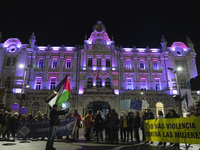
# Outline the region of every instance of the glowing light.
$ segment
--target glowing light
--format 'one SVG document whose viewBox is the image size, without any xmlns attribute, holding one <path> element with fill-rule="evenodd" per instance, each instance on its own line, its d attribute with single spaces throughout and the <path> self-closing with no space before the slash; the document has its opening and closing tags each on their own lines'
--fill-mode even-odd
<svg viewBox="0 0 200 150">
<path fill-rule="evenodd" d="M 158 52 L 159 50 L 160 49 L 153 48 L 149 50 L 153 51 L 151 52 Z"/>
<path fill-rule="evenodd" d="M 200 95 L 200 91 L 197 91 L 197 94 Z"/>
<path fill-rule="evenodd" d="M 177 90 L 173 90 L 173 95 L 177 95 L 178 94 Z"/>
<path fill-rule="evenodd" d="M 96 82 L 93 82 L 93 86 L 96 86 Z"/>
<path fill-rule="evenodd" d="M 85 92 L 83 90 L 79 90 L 79 94 L 83 94 Z"/>
<path fill-rule="evenodd" d="M 177 71 L 182 71 L 182 67 L 177 67 Z"/>
<path fill-rule="evenodd" d="M 114 93 L 117 95 L 119 95 L 119 90 L 118 89 L 114 89 Z"/>
<path fill-rule="evenodd" d="M 105 82 L 104 83 L 103 81 L 102 86 L 105 86 Z"/>
<path fill-rule="evenodd" d="M 47 47 L 42 46 L 38 46 L 39 51 L 40 50 L 44 50 L 43 51 L 47 49 Z"/>
<path fill-rule="evenodd" d="M 25 68 L 24 64 L 20 64 L 19 67 L 20 68 L 22 69 Z"/>
<path fill-rule="evenodd" d="M 86 67 L 83 67 L 83 70 L 86 70 Z"/>
<path fill-rule="evenodd" d="M 21 93 L 22 91 L 22 89 L 20 88 L 13 88 L 13 93 Z"/>
<path fill-rule="evenodd" d="M 112 70 L 115 70 L 115 68 L 112 68 Z"/>
<path fill-rule="evenodd" d="M 94 67 L 93 66 L 93 70 L 96 70 L 98 68 Z"/>
<path fill-rule="evenodd" d="M 130 51 L 134 48 L 124 48 L 122 49 L 126 52 L 132 52 Z"/>
<path fill-rule="evenodd" d="M 51 46 L 52 50 L 58 51 L 61 47 L 58 47 L 54 46 L 56 47 L 52 47 Z"/>
<path fill-rule="evenodd" d="M 102 67 L 102 70 L 106 70 L 106 67 Z"/>
<path fill-rule="evenodd" d="M 26 88 L 30 88 L 30 86 L 28 85 L 26 85 Z"/>
<path fill-rule="evenodd" d="M 76 48 L 74 47 L 66 47 L 64 48 L 68 51 L 72 51 Z"/>
<path fill-rule="evenodd" d="M 16 45 L 18 49 L 19 48 L 23 45 L 22 44 L 19 39 L 15 38 L 11 38 L 7 40 L 4 42 L 4 47 L 6 47 L 6 48 L 12 45 Z"/>
<path fill-rule="evenodd" d="M 138 48 L 136 49 L 140 52 L 145 52 L 146 48 Z"/>
<path fill-rule="evenodd" d="M 54 90 L 52 91 L 56 94 L 59 94 Z"/>
<path fill-rule="evenodd" d="M 141 92 L 141 96 L 142 95 L 145 93 Z"/>
</svg>

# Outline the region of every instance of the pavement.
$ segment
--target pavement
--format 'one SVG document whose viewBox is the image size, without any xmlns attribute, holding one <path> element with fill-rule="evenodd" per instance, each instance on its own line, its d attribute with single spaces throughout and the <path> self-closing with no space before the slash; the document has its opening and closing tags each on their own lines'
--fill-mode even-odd
<svg viewBox="0 0 200 150">
<path fill-rule="evenodd" d="M 141 143 L 137 144 L 129 142 L 130 143 L 124 143 L 120 141 L 119 140 L 119 144 L 106 144 L 106 141 L 99 141 L 101 142 L 97 143 L 96 139 L 92 139 L 90 142 L 86 142 L 84 137 L 83 131 L 84 133 L 83 129 L 80 129 L 80 136 L 79 140 L 75 142 L 68 140 L 64 140 L 57 141 L 57 139 L 53 146 L 57 149 L 55 150 L 67 150 L 65 149 L 72 150 L 133 150 L 131 149 L 138 150 L 169 150 L 172 148 L 159 147 L 157 146 L 158 142 L 154 142 L 153 144 L 147 144 Z M 16 142 L 6 141 L 0 141 L 0 150 L 45 150 L 46 143 L 47 138 L 45 141 L 37 140 L 29 140 L 24 142 L 26 143 L 21 143 L 24 141 L 18 140 L 14 141 Z M 187 150 L 198 150 L 200 149 L 200 145 L 193 145 Z M 185 150 L 184 145 L 185 147 L 185 144 L 181 144 L 180 148 L 181 150 Z"/>
</svg>

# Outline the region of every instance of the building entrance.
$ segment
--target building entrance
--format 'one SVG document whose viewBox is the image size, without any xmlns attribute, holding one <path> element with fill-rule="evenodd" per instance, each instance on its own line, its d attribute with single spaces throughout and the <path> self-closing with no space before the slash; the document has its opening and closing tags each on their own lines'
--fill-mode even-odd
<svg viewBox="0 0 200 150">
<path fill-rule="evenodd" d="M 97 101 L 96 102 L 92 102 L 88 104 L 87 108 L 87 112 L 90 110 L 92 110 L 93 115 L 95 115 L 99 109 L 100 110 L 102 111 L 104 115 L 108 113 L 109 113 L 110 109 L 110 106 L 107 102 Z"/>
</svg>

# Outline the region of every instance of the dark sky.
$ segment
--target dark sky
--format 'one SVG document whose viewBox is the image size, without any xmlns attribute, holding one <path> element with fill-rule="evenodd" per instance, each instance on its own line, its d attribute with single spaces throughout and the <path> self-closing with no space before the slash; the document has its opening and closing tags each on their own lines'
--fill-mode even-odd
<svg viewBox="0 0 200 150">
<path fill-rule="evenodd" d="M 200 43 L 199 39 L 200 31 L 200 10 L 198 1 L 192 0 L 176 0 L 172 1 L 168 0 L 159 1 L 149 0 L 122 0 L 118 1 L 104 0 L 54 0 L 53 2 L 42 0 L 38 1 L 26 0 L 22 1 L 18 0 L 2 0 L 0 3 L 0 12 L 1 16 L 0 27 L 0 32 L 2 32 L 4 42 L 8 38 L 14 37 L 19 38 L 22 43 L 28 43 L 28 39 L 33 31 L 36 35 L 37 45 L 45 45 L 49 44 L 54 45 L 61 45 L 72 46 L 80 44 L 83 44 L 85 34 L 90 35 L 97 20 L 101 20 L 105 26 L 110 37 L 113 35 L 116 45 L 121 45 L 124 47 L 130 47 L 134 46 L 139 47 L 160 47 L 160 39 L 163 34 L 168 42 L 168 46 L 171 46 L 174 41 L 180 41 L 185 42 L 187 36 L 189 36 L 195 45 L 195 47 L 197 54 L 197 65 L 200 71 L 199 59 L 200 57 Z"/>
</svg>

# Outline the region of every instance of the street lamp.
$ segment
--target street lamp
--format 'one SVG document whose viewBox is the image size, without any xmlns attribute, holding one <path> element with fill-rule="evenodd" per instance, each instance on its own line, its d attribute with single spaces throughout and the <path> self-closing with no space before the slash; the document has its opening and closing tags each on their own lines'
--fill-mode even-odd
<svg viewBox="0 0 200 150">
<path fill-rule="evenodd" d="M 182 67 L 177 67 L 176 71 L 174 68 L 168 68 L 168 70 L 172 71 L 174 73 L 176 82 L 177 90 L 177 95 L 175 96 L 174 97 L 175 100 L 179 102 L 179 109 L 180 113 L 179 111 L 181 117 L 183 117 L 182 110 L 181 100 L 180 95 L 180 90 L 179 92 L 180 88 L 179 90 L 179 85 L 177 77 L 177 70 L 178 72 L 182 71 Z"/>
</svg>

